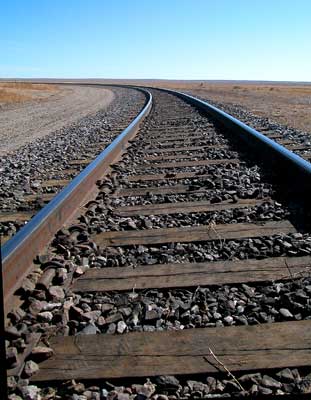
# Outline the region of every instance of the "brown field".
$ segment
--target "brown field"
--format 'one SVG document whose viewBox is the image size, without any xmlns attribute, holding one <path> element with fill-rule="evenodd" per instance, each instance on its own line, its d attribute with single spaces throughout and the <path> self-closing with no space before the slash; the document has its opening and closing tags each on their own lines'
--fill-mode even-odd
<svg viewBox="0 0 311 400">
<path fill-rule="evenodd" d="M 17 103 L 21 103 L 32 100 L 40 100 L 48 98 L 52 94 L 59 91 L 58 87 L 53 85 L 41 84 L 33 84 L 26 82 L 16 82 L 10 83 L 0 82 L 0 105 L 12 104 Z"/>
</svg>

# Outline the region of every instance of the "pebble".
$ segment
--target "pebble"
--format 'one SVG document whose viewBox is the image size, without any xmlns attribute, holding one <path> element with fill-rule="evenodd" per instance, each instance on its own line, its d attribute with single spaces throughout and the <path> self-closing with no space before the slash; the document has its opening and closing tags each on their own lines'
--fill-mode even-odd
<svg viewBox="0 0 311 400">
<path fill-rule="evenodd" d="M 59 286 L 51 286 L 48 290 L 49 293 L 51 297 L 52 297 L 54 301 L 59 301 L 64 299 L 65 298 L 65 294 L 63 288 Z"/>
<path fill-rule="evenodd" d="M 119 321 L 117 325 L 117 332 L 120 334 L 124 333 L 126 331 L 127 327 L 126 323 L 123 321 Z"/>
<path fill-rule="evenodd" d="M 121 320 L 122 320 L 122 315 L 123 314 L 115 312 L 117 313 L 110 314 L 106 319 L 106 323 L 108 324 L 115 323 Z"/>
<path fill-rule="evenodd" d="M 7 377 L 7 386 L 10 391 L 12 391 L 16 389 L 17 385 L 17 384 L 16 380 L 14 376 L 11 376 Z"/>
<path fill-rule="evenodd" d="M 39 368 L 38 364 L 31 360 L 30 360 L 26 362 L 25 365 L 23 372 L 24 376 L 28 377 L 27 378 L 32 376 L 33 375 L 37 372 L 38 372 Z"/>
<path fill-rule="evenodd" d="M 287 309 L 285 308 L 281 308 L 279 311 L 282 316 L 286 318 L 293 318 L 293 314 Z"/>
<path fill-rule="evenodd" d="M 22 397 L 19 396 L 15 394 L 11 394 L 8 396 L 8 400 L 23 400 Z"/>
<path fill-rule="evenodd" d="M 6 350 L 6 363 L 9 369 L 15 366 L 17 362 L 18 356 L 18 352 L 16 348 L 14 347 L 8 347 Z"/>
<path fill-rule="evenodd" d="M 48 311 L 46 311 L 38 313 L 37 318 L 38 316 L 38 319 L 44 322 L 48 322 L 52 321 L 53 317 L 53 313 L 52 313 Z"/>
<path fill-rule="evenodd" d="M 224 321 L 229 325 L 231 325 L 232 324 L 234 320 L 232 316 L 228 316 L 224 318 Z"/>
<path fill-rule="evenodd" d="M 173 376 L 166 375 L 164 376 L 159 376 L 155 378 L 155 381 L 156 385 L 163 389 L 168 390 L 172 390 L 174 391 L 178 389 L 180 384 L 177 378 Z"/>
<path fill-rule="evenodd" d="M 98 328 L 93 324 L 89 324 L 78 333 L 76 334 L 79 335 L 92 335 L 96 334 L 100 332 Z"/>
<path fill-rule="evenodd" d="M 267 375 L 264 375 L 262 379 L 261 384 L 266 387 L 273 388 L 281 388 L 282 384 L 276 380 L 271 377 Z"/>
<path fill-rule="evenodd" d="M 289 368 L 287 368 L 282 370 L 276 374 L 281 381 L 286 382 L 294 382 L 295 379 L 292 372 Z"/>
<path fill-rule="evenodd" d="M 39 362 L 44 360 L 52 356 L 54 352 L 51 348 L 43 346 L 35 346 L 32 351 L 31 356 L 34 361 Z"/>
<path fill-rule="evenodd" d="M 258 386 L 258 392 L 265 395 L 269 395 L 273 393 L 273 390 L 270 389 L 266 387 L 260 386 Z"/>
<path fill-rule="evenodd" d="M 6 327 L 5 332 L 7 338 L 10 339 L 16 339 L 21 337 L 21 334 L 19 330 L 14 326 L 8 326 L 10 327 Z"/>
<path fill-rule="evenodd" d="M 21 388 L 21 391 L 24 399 L 29 400 L 41 400 L 42 398 L 40 394 L 40 390 L 37 386 L 31 385 L 29 386 L 25 386 Z"/>
</svg>

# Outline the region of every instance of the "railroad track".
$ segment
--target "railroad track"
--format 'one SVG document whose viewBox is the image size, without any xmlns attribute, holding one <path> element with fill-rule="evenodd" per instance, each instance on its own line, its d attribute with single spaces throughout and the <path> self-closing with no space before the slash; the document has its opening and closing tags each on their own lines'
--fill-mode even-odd
<svg viewBox="0 0 311 400">
<path fill-rule="evenodd" d="M 311 308 L 310 295 L 311 237 L 309 233 L 310 164 L 270 139 L 281 140 L 272 132 L 264 132 L 264 136 L 206 104 L 193 98 L 167 91 L 151 90 L 144 110 L 122 134 L 62 192 L 4 247 L 5 310 L 8 314 L 7 327 L 9 375 L 30 379 L 32 387 L 22 381 L 15 389 L 17 378 L 10 378 L 11 390 L 23 394 L 43 388 L 42 395 L 56 393 L 62 398 L 87 398 L 145 399 L 159 395 L 158 399 L 177 398 L 277 395 L 288 393 L 309 394 L 311 390 Z"/>
</svg>

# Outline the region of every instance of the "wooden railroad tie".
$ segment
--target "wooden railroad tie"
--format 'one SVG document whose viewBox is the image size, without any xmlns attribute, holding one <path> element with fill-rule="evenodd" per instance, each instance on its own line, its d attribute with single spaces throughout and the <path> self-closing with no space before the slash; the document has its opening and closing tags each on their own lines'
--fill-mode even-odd
<svg viewBox="0 0 311 400">
<path fill-rule="evenodd" d="M 220 203 L 216 203 L 212 204 L 208 201 L 196 201 L 186 202 L 168 203 L 144 205 L 124 206 L 116 208 L 114 211 L 115 214 L 125 217 L 139 215 L 163 215 L 181 213 L 213 212 L 225 210 L 241 208 L 246 207 L 250 207 L 263 204 L 264 202 L 263 200 L 251 199 L 246 200 L 240 200 L 234 204 L 232 201 L 225 201 Z"/>
<path fill-rule="evenodd" d="M 301 150 L 299 151 L 307 150 L 311 150 L 311 146 L 310 145 L 302 144 L 290 144 L 286 146 L 289 150 L 294 151 L 294 150 L 296 151 Z"/>
<path fill-rule="evenodd" d="M 5 222 L 18 221 L 23 222 L 21 221 L 26 221 L 30 220 L 33 216 L 34 215 L 34 211 L 24 211 L 22 212 L 4 212 L 0 213 L 0 222 Z"/>
<path fill-rule="evenodd" d="M 182 139 L 189 138 L 193 139 L 202 138 L 209 138 L 209 134 L 204 132 L 200 133 L 195 132 L 191 133 L 187 132 L 176 132 L 172 134 L 167 134 L 165 133 L 161 134 L 149 135 L 143 136 L 142 139 L 144 140 L 169 141 L 173 141 L 176 139 Z M 139 140 L 140 137 L 138 135 L 137 139 Z"/>
<path fill-rule="evenodd" d="M 254 259 L 238 261 L 225 261 L 194 263 L 187 263 L 179 264 L 175 263 L 147 265 L 133 267 L 90 269 L 75 282 L 72 289 L 76 292 L 89 292 L 130 291 L 134 288 L 138 290 L 143 289 L 152 289 L 175 288 L 244 283 L 269 281 L 283 279 L 287 280 L 296 277 L 302 277 L 310 274 L 311 264 L 311 256 L 303 257 L 278 257 L 259 260 Z"/>
<path fill-rule="evenodd" d="M 223 240 L 228 240 L 232 239 L 237 240 L 245 238 L 251 238 L 281 234 L 287 234 L 297 232 L 294 227 L 288 220 L 282 221 L 273 221 L 260 224 L 247 223 L 225 224 L 220 224 L 213 227 L 209 225 L 205 225 L 176 228 L 168 228 L 150 229 L 135 231 L 111 231 L 103 232 L 93 236 L 94 241 L 97 245 L 105 247 L 110 246 L 149 245 L 169 243 L 204 241 Z"/>
<path fill-rule="evenodd" d="M 207 138 L 201 139 L 195 139 L 193 140 L 189 139 L 179 140 L 179 144 L 178 142 L 176 146 L 173 146 L 174 142 L 173 143 L 171 142 L 163 143 L 159 141 L 152 142 L 148 142 L 148 141 L 144 142 L 144 146 L 145 146 L 147 150 L 148 146 L 159 147 L 163 150 L 165 151 L 166 148 L 178 147 L 193 146 L 193 145 L 198 146 L 212 145 L 213 140 L 210 138 L 205 137 Z"/>
<path fill-rule="evenodd" d="M 175 155 L 177 154 L 154 156 L 153 158 L 149 157 L 147 157 L 143 160 L 153 163 L 151 162 L 160 161 L 172 160 L 183 159 L 197 159 L 206 158 L 207 156 L 206 152 L 202 151 L 198 153 L 197 152 L 189 154 L 181 154 Z"/>
<path fill-rule="evenodd" d="M 54 198 L 57 193 L 36 193 L 38 194 L 29 195 L 25 195 L 24 198 L 23 198 L 26 203 L 30 203 L 36 201 L 48 202 Z"/>
<path fill-rule="evenodd" d="M 294 144 L 293 140 L 289 139 L 279 139 L 281 140 L 276 140 L 276 142 L 284 146 L 285 145 L 289 145 Z"/>
<path fill-rule="evenodd" d="M 174 194 L 179 193 L 177 194 L 186 193 L 190 194 L 197 193 L 204 193 L 207 189 L 203 187 L 198 189 L 194 189 L 189 185 L 174 185 L 170 186 L 149 187 L 145 188 L 134 188 L 124 189 L 120 188 L 115 191 L 111 196 L 115 198 L 125 197 L 142 196 L 153 195 Z"/>
<path fill-rule="evenodd" d="M 207 174 L 201 174 L 197 172 L 184 172 L 180 173 L 175 173 L 169 174 L 169 173 L 147 174 L 142 174 L 128 175 L 127 178 L 129 182 L 136 182 L 166 180 L 176 180 L 188 178 L 211 178 L 211 175 Z"/>
<path fill-rule="evenodd" d="M 57 337 L 50 338 L 50 345 L 54 351 L 54 356 L 40 364 L 40 372 L 31 378 L 33 382 L 76 379 L 105 379 L 131 377 L 146 377 L 162 375 L 184 375 L 204 373 L 218 373 L 220 368 L 211 354 L 210 349 L 231 372 L 267 369 L 304 367 L 311 365 L 311 320 L 294 322 L 266 324 L 251 326 L 241 326 L 214 328 L 201 328 L 176 331 L 129 333 L 125 335 L 85 335 Z"/>
<path fill-rule="evenodd" d="M 87 165 L 93 161 L 93 159 L 78 159 L 76 160 L 72 160 L 68 162 L 68 165 L 72 166 L 77 165 Z"/>
<path fill-rule="evenodd" d="M 66 179 L 50 179 L 52 180 L 43 181 L 41 185 L 43 188 L 56 187 L 63 187 L 69 184 L 70 182 L 70 180 Z"/>
<path fill-rule="evenodd" d="M 211 160 L 202 160 L 192 161 L 170 162 L 157 163 L 147 164 L 141 164 L 136 167 L 136 169 L 149 169 L 164 168 L 169 169 L 185 167 L 195 167 L 213 165 L 239 164 L 242 162 L 238 159 L 215 159 Z"/>
<path fill-rule="evenodd" d="M 164 153 L 170 152 L 189 151 L 194 151 L 208 149 L 227 149 L 230 147 L 227 145 L 220 145 L 216 144 L 218 145 L 212 145 L 192 146 L 177 147 L 161 148 L 147 148 L 142 151 L 147 154 Z M 145 159 L 149 159 L 148 155 Z M 151 158 L 152 156 L 149 157 Z"/>
</svg>

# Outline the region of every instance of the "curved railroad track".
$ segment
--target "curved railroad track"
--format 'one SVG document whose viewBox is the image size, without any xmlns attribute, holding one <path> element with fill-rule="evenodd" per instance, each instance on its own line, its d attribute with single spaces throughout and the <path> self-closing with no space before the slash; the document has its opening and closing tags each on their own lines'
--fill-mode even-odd
<svg viewBox="0 0 311 400">
<path fill-rule="evenodd" d="M 291 151 L 293 145 L 269 131 L 260 133 L 200 100 L 172 91 L 145 89 L 146 105 L 132 123 L 78 176 L 3 247 L 4 300 L 7 317 L 7 357 L 10 391 L 26 396 L 30 390 L 50 398 L 91 399 L 107 398 L 125 400 L 134 399 L 200 398 L 274 396 L 292 393 L 308 395 L 311 391 L 311 301 L 311 243 L 309 210 L 311 165 Z"/>
</svg>

